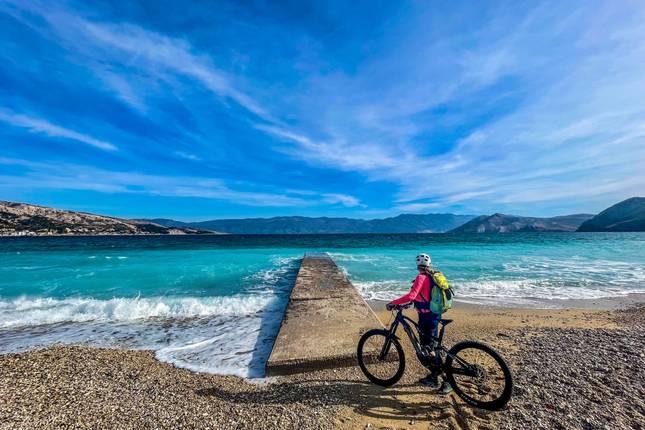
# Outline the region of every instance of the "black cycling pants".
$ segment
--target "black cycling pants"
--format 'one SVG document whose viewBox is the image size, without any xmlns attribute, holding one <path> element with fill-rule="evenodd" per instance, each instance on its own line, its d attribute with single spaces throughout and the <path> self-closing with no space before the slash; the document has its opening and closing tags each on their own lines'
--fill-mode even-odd
<svg viewBox="0 0 645 430">
<path fill-rule="evenodd" d="M 438 337 L 438 325 L 441 315 L 438 315 L 431 312 L 427 313 L 418 313 L 418 318 L 420 342 L 422 346 L 432 345 L 432 337 Z"/>
</svg>

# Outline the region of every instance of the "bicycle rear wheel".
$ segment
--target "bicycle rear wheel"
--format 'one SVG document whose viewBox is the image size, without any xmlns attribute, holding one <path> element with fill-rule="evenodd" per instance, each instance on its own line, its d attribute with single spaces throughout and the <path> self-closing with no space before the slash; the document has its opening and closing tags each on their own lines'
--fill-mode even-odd
<svg viewBox="0 0 645 430">
<path fill-rule="evenodd" d="M 399 341 L 386 330 L 376 329 L 367 332 L 362 336 L 358 343 L 357 352 L 357 357 L 359 366 L 365 375 L 372 383 L 386 387 L 395 384 L 401 377 L 405 369 L 405 359 L 403 349 Z"/>
<path fill-rule="evenodd" d="M 445 373 L 448 381 L 454 389 L 455 393 L 467 403 L 479 408 L 490 410 L 498 410 L 503 408 L 511 398 L 513 386 L 511 371 L 501 356 L 493 349 L 487 345 L 472 341 L 465 341 L 457 344 L 450 349 L 445 364 Z"/>
</svg>

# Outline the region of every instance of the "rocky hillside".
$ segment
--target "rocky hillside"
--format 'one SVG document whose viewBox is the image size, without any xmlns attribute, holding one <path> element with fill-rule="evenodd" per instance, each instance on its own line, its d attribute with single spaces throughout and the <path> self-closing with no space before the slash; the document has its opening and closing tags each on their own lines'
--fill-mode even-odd
<svg viewBox="0 0 645 430">
<path fill-rule="evenodd" d="M 585 221 L 593 217 L 593 215 L 587 214 L 579 214 L 553 217 L 549 218 L 523 217 L 497 213 L 493 215 L 477 217 L 461 226 L 452 230 L 451 233 L 497 233 L 520 232 L 570 232 L 574 231 Z"/>
<path fill-rule="evenodd" d="M 368 220 L 351 218 L 311 217 L 292 216 L 267 218 L 225 219 L 186 223 L 169 219 L 158 219 L 144 220 L 169 227 L 194 227 L 234 234 L 321 234 L 364 233 L 417 233 L 446 232 L 472 219 L 474 215 L 436 214 L 403 214 L 395 217 Z"/>
<path fill-rule="evenodd" d="M 127 220 L 79 212 L 56 209 L 28 204 L 0 201 L 0 236 L 31 236 L 54 235 L 107 235 L 192 234 L 207 234 L 212 233 L 203 229 L 189 228 L 170 228 L 153 223 Z"/>
<path fill-rule="evenodd" d="M 600 232 L 604 231 L 615 232 L 640 231 L 645 231 L 645 197 L 633 197 L 616 204 L 603 211 L 585 222 L 579 227 L 578 231 L 585 232 Z"/>
</svg>

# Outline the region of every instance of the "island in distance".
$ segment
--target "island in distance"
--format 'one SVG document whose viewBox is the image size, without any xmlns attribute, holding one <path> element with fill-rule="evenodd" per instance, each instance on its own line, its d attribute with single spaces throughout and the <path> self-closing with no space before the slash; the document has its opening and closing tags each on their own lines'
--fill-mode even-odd
<svg viewBox="0 0 645 430">
<path fill-rule="evenodd" d="M 601 231 L 616 232 L 645 231 L 645 197 L 633 197 L 616 204 L 603 211 L 597 215 L 583 223 L 578 229 L 578 231 L 585 232 L 597 232 Z"/>
<path fill-rule="evenodd" d="M 64 210 L 15 202 L 0 201 L 0 236 L 36 236 L 59 235 L 157 235 L 180 234 L 213 234 L 214 232 L 189 227 L 171 228 L 148 222 L 143 222 L 103 216 L 80 212 Z"/>
<path fill-rule="evenodd" d="M 498 213 L 488 216 L 486 215 L 475 218 L 461 226 L 454 229 L 449 233 L 500 233 L 523 232 L 575 232 L 583 222 L 592 218 L 593 214 L 579 214 L 559 216 L 549 218 L 527 217 L 508 215 Z"/>
</svg>

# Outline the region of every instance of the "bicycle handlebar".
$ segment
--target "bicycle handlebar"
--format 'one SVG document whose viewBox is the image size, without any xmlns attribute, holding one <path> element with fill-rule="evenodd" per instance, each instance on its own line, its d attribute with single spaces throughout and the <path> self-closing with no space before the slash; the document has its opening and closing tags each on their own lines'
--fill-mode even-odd
<svg viewBox="0 0 645 430">
<path fill-rule="evenodd" d="M 411 302 L 408 303 L 399 305 L 394 305 L 392 308 L 392 310 L 400 310 L 409 308 L 414 304 Z"/>
</svg>

